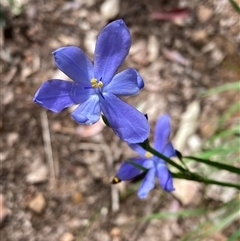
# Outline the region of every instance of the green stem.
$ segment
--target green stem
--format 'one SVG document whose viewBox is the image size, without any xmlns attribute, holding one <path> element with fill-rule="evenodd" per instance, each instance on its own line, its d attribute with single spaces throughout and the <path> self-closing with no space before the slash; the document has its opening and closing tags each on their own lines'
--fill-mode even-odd
<svg viewBox="0 0 240 241">
<path fill-rule="evenodd" d="M 191 173 L 191 175 L 186 175 L 182 173 L 172 173 L 172 176 L 175 178 L 183 179 L 188 180 L 190 180 L 207 184 L 212 184 L 222 186 L 228 187 L 232 187 L 237 189 L 240 190 L 240 185 L 238 184 L 230 183 L 226 182 L 222 182 L 209 179 L 204 178 L 194 173 Z"/>
<path fill-rule="evenodd" d="M 140 146 L 142 146 L 145 150 L 158 157 L 162 159 L 168 163 L 169 164 L 175 167 L 180 170 L 180 171 L 185 173 L 188 172 L 190 172 L 184 168 L 180 165 L 173 161 L 157 151 L 149 145 L 144 145 L 140 144 Z"/>
<path fill-rule="evenodd" d="M 181 173 L 172 173 L 172 176 L 175 178 L 190 180 L 202 183 L 208 184 L 212 184 L 229 187 L 233 187 L 240 190 L 240 185 L 232 183 L 222 182 L 214 180 L 204 178 L 195 173 L 190 172 L 192 171 L 187 170 L 175 162 L 165 156 L 157 151 L 148 144 L 148 142 L 146 142 L 142 144 L 139 145 L 141 146 L 147 151 L 160 158 L 167 162 L 169 164 L 175 167 L 181 171 Z M 192 157 L 192 159 L 196 159 L 194 158 Z M 208 164 L 210 163 L 205 163 Z"/>
</svg>

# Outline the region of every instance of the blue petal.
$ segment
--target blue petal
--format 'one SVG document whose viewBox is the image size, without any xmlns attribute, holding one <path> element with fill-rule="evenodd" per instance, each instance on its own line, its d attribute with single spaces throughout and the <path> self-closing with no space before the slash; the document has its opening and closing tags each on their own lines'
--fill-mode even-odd
<svg viewBox="0 0 240 241">
<path fill-rule="evenodd" d="M 135 144 L 129 144 L 130 148 L 132 149 L 140 155 L 140 156 L 145 157 L 147 156 L 145 156 L 147 152 L 147 151 L 140 146 L 141 145 Z"/>
<path fill-rule="evenodd" d="M 135 95 L 136 94 L 144 87 L 144 83 L 141 77 L 138 72 L 135 69 L 129 68 L 121 72 L 114 76 L 112 80 L 103 90 L 104 92 L 108 92 L 116 95 L 123 96 Z"/>
<path fill-rule="evenodd" d="M 121 165 L 116 175 L 120 180 L 124 181 L 131 180 L 138 176 L 140 174 L 144 171 L 132 165 L 131 163 L 124 161 Z M 146 160 L 145 158 L 131 158 L 130 160 L 137 163 L 138 164 L 142 166 L 145 164 L 143 163 L 147 161 Z"/>
<path fill-rule="evenodd" d="M 157 121 L 155 129 L 154 142 L 154 148 L 158 151 L 162 153 L 164 148 L 166 145 L 168 141 L 171 131 L 170 119 L 169 115 L 162 115 Z"/>
<path fill-rule="evenodd" d="M 131 43 L 131 38 L 129 30 L 125 24 L 123 20 L 120 19 L 112 22 L 102 29 L 98 37 L 94 57 L 94 77 L 98 79 L 98 80 L 102 79 L 103 84 L 106 85 L 111 81 L 115 73 L 126 57 L 129 51 Z"/>
<path fill-rule="evenodd" d="M 163 154 L 168 157 L 175 157 L 176 155 L 176 151 L 173 146 L 171 142 L 169 142 L 165 147 L 163 151 Z"/>
<path fill-rule="evenodd" d="M 112 94 L 108 94 L 104 93 L 103 96 L 105 98 L 100 97 L 100 105 L 103 113 L 106 117 L 111 127 L 116 134 L 123 140 L 131 144 L 136 143 L 141 143 L 147 139 L 149 135 L 150 129 L 148 122 L 144 115 L 136 109 Z"/>
<path fill-rule="evenodd" d="M 152 190 L 154 187 L 154 183 L 156 172 L 155 168 L 151 168 L 148 172 L 143 180 L 141 185 L 138 191 L 138 194 L 139 198 L 146 198 L 150 190 Z"/>
<path fill-rule="evenodd" d="M 163 189 L 169 192 L 173 191 L 175 190 L 173 186 L 173 180 L 171 174 L 168 169 L 166 165 L 167 164 L 162 163 L 158 163 L 160 164 L 157 164 L 157 173 L 160 184 Z"/>
<path fill-rule="evenodd" d="M 90 94 L 92 90 L 85 90 L 80 88 L 77 84 L 73 82 L 56 79 L 52 79 L 43 83 L 36 93 L 34 97 L 33 101 L 54 112 L 59 112 L 65 108 L 70 106 L 76 104 L 80 103 L 88 99 Z"/>
<path fill-rule="evenodd" d="M 93 66 L 90 60 L 81 49 L 75 46 L 67 46 L 69 47 L 64 47 L 60 48 L 53 52 L 55 59 L 56 66 L 70 78 L 76 82 L 78 83 L 82 83 L 88 86 L 89 86 L 90 82 L 90 81 L 93 77 Z"/>
<path fill-rule="evenodd" d="M 98 95 L 92 95 L 88 100 L 84 102 L 79 106 L 72 112 L 72 116 L 77 122 L 81 124 L 85 124 L 90 125 L 95 123 L 99 120 L 100 116 L 100 112 L 99 99 Z"/>
</svg>

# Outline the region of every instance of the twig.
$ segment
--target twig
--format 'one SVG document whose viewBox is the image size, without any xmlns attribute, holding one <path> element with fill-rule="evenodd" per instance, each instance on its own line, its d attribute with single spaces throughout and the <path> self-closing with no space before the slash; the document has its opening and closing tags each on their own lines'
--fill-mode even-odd
<svg viewBox="0 0 240 241">
<path fill-rule="evenodd" d="M 116 185 L 111 185 L 111 196 L 112 206 L 111 204 L 112 208 L 112 211 L 115 212 L 119 211 L 120 206 L 119 203 L 119 191 Z"/>
<path fill-rule="evenodd" d="M 91 150 L 103 152 L 104 155 L 107 163 L 108 172 L 107 173 L 111 175 L 113 168 L 113 156 L 111 150 L 105 143 L 101 144 L 89 143 L 82 143 L 79 145 L 79 149 L 84 150 Z M 116 185 L 111 185 L 111 207 L 113 212 L 115 212 L 119 210 L 119 194 L 118 189 Z"/>
<path fill-rule="evenodd" d="M 43 137 L 44 144 L 44 148 L 47 162 L 50 170 L 50 174 L 51 180 L 56 180 L 56 177 L 54 163 L 52 149 L 51 144 L 51 140 L 50 136 L 48 120 L 47 116 L 47 112 L 46 111 L 42 111 L 41 114 L 41 121 Z"/>
</svg>

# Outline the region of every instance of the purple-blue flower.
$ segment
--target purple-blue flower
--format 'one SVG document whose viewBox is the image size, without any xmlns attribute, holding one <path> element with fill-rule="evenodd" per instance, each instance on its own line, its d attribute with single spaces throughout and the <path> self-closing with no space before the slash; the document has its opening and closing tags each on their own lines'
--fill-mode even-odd
<svg viewBox="0 0 240 241">
<path fill-rule="evenodd" d="M 157 177 L 162 188 L 167 191 L 170 192 L 174 190 L 172 177 L 164 160 L 163 160 L 158 157 L 153 155 L 145 150 L 140 146 L 136 144 L 130 144 L 129 146 L 138 153 L 142 157 L 129 159 L 137 164 L 142 166 L 147 169 L 146 174 L 144 177 L 140 187 L 138 191 L 138 196 L 141 198 L 146 198 L 150 190 L 154 188 L 155 177 Z M 155 130 L 154 141 L 154 149 L 161 153 L 167 157 L 171 157 L 176 156 L 176 152 L 172 144 L 169 140 L 169 137 L 171 132 L 170 117 L 167 115 L 162 115 L 158 120 L 156 124 Z M 124 161 L 120 167 L 116 175 L 116 181 L 132 180 L 144 173 L 144 171 L 128 162 Z"/>
<path fill-rule="evenodd" d="M 99 119 L 102 112 L 107 119 L 110 126 L 120 138 L 130 143 L 140 143 L 148 138 L 150 130 L 147 120 L 143 114 L 125 102 L 118 98 L 118 96 L 127 96 L 137 94 L 144 86 L 143 80 L 136 70 L 132 68 L 128 68 L 116 74 L 116 72 L 128 54 L 131 44 L 131 38 L 130 33 L 123 20 L 116 20 L 107 25 L 100 33 L 97 40 L 94 56 L 94 65 L 81 49 L 74 46 L 62 47 L 53 52 L 55 60 L 56 66 L 70 78 L 75 82 L 58 79 L 51 79 L 44 83 L 38 90 L 34 97 L 34 101 L 46 108 L 54 112 L 60 112 L 65 108 L 77 104 L 81 104 L 72 112 L 72 116 L 78 123 L 90 125 L 96 123 Z"/>
</svg>

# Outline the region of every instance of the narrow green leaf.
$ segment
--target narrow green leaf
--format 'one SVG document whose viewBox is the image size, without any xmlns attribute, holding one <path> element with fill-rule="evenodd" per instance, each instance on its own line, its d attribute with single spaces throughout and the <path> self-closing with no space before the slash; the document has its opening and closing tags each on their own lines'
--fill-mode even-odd
<svg viewBox="0 0 240 241">
<path fill-rule="evenodd" d="M 207 184 L 213 184 L 222 186 L 233 187 L 239 189 L 240 189 L 240 185 L 234 183 L 222 182 L 217 181 L 209 179 L 204 178 L 200 176 L 196 173 L 191 172 L 187 170 L 183 167 L 178 164 L 157 151 L 150 146 L 147 149 L 145 149 L 154 155 L 162 159 L 168 163 L 169 164 L 177 168 L 177 169 L 181 171 L 181 173 L 172 173 L 173 177 L 183 179 L 192 180 L 197 182 L 201 182 Z M 231 170 L 232 172 L 236 172 L 239 173 L 240 171 L 240 169 L 227 165 L 226 165 L 219 163 L 215 164 L 212 162 L 211 161 L 193 157 L 184 157 L 186 158 L 200 161 L 203 160 L 202 162 L 205 163 L 209 163 L 213 166 L 217 166 L 217 168 Z"/>
<path fill-rule="evenodd" d="M 2 7 L 1 5 L 0 8 L 0 25 L 1 27 L 5 27 L 6 25 L 6 16 L 3 8 Z"/>
<path fill-rule="evenodd" d="M 205 97 L 210 95 L 219 93 L 231 90 L 239 90 L 240 88 L 240 81 L 235 82 L 229 83 L 213 88 L 212 88 L 203 93 L 203 95 L 201 96 Z"/>
<path fill-rule="evenodd" d="M 216 211 L 220 213 L 220 214 L 218 217 L 219 221 L 214 224 L 210 229 L 209 227 L 208 233 L 213 233 L 221 230 L 232 223 L 233 222 L 238 219 L 239 215 L 239 204 L 238 200 L 233 200 L 233 202 L 230 201 L 226 206 L 224 206 L 219 210 Z"/>
<path fill-rule="evenodd" d="M 184 158 L 191 159 L 201 163 L 204 163 L 210 166 L 217 167 L 215 168 L 226 170 L 230 172 L 235 173 L 239 175 L 240 175 L 240 168 L 234 167 L 235 166 L 228 165 L 221 163 L 208 160 L 209 159 L 204 159 L 191 156 L 184 156 Z"/>
<path fill-rule="evenodd" d="M 225 158 L 230 154 L 235 152 L 239 151 L 239 145 L 235 147 L 234 146 L 228 147 L 219 147 L 215 148 L 205 151 L 204 150 L 201 154 L 197 155 L 200 157 L 198 158 L 204 159 L 208 159 L 214 156 L 219 156 Z"/>
<path fill-rule="evenodd" d="M 234 9 L 240 14 L 240 8 L 237 3 L 233 0 L 229 0 L 229 1 Z"/>
<path fill-rule="evenodd" d="M 191 210 L 182 210 L 174 212 L 164 212 L 156 213 L 149 215 L 145 217 L 144 216 L 144 220 L 161 219 L 172 217 L 192 217 L 199 216 L 205 213 L 206 213 L 207 210 L 205 209 L 193 209 Z"/>
<path fill-rule="evenodd" d="M 200 223 L 196 228 L 191 231 L 180 240 L 182 241 L 200 241 L 204 240 L 208 237 L 209 237 L 213 234 L 220 231 L 228 226 L 238 218 L 238 213 L 239 199 L 235 198 L 220 207 L 213 211 L 214 210 L 209 210 L 211 214 L 212 218 L 208 221 L 206 220 Z"/>
<path fill-rule="evenodd" d="M 235 125 L 229 129 L 221 131 L 217 133 L 212 137 L 208 140 L 208 142 L 212 142 L 217 139 L 222 139 L 226 138 L 230 136 L 232 136 L 239 133 L 240 131 L 240 123 Z"/>
<path fill-rule="evenodd" d="M 228 187 L 232 187 L 237 189 L 240 190 L 240 184 L 226 182 L 222 182 L 210 179 L 204 178 L 195 173 L 173 173 L 173 172 L 171 173 L 173 178 L 183 179 L 190 180 L 206 184 L 210 184 L 222 186 Z"/>
<path fill-rule="evenodd" d="M 219 122 L 219 126 L 222 126 L 233 114 L 239 110 L 240 110 L 240 102 L 236 102 L 238 103 L 234 103 L 224 114 L 220 119 Z"/>
<path fill-rule="evenodd" d="M 235 241 L 240 240 L 237 238 L 240 238 L 240 229 L 239 229 L 231 235 L 228 240 L 229 241 Z"/>
</svg>

